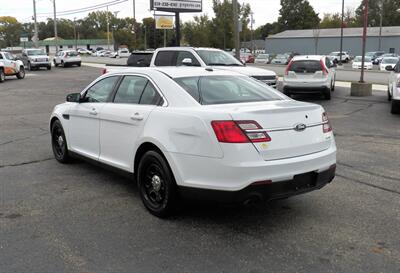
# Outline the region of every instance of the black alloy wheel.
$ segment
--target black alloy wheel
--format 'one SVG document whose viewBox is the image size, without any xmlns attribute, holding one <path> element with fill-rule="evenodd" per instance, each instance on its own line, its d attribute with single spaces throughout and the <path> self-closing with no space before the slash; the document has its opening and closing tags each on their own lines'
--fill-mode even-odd
<svg viewBox="0 0 400 273">
<path fill-rule="evenodd" d="M 158 217 L 166 217 L 171 214 L 175 206 L 177 199 L 177 193 L 175 180 L 168 164 L 164 157 L 155 151 L 149 151 L 144 154 L 139 163 L 137 179 L 139 192 L 143 203 L 147 210 L 152 214 Z"/>
<path fill-rule="evenodd" d="M 53 123 L 51 130 L 52 147 L 53 153 L 57 161 L 61 163 L 67 163 L 70 159 L 68 152 L 67 144 L 63 128 L 62 129 L 61 121 L 57 120 Z"/>
</svg>

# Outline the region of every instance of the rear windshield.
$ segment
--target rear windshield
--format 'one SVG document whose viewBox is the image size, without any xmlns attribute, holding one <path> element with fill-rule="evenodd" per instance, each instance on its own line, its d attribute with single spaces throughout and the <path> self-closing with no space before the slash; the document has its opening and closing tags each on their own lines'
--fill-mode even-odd
<svg viewBox="0 0 400 273">
<path fill-rule="evenodd" d="M 79 52 L 72 51 L 71 52 L 67 52 L 67 56 L 72 57 L 80 55 L 77 53 Z"/>
<path fill-rule="evenodd" d="M 290 66 L 289 71 L 292 71 L 298 73 L 314 73 L 318 71 L 322 71 L 323 69 L 320 61 L 312 60 L 306 60 L 302 61 L 294 61 Z"/>
<path fill-rule="evenodd" d="M 149 52 L 150 53 L 132 53 L 128 59 L 127 64 L 128 66 L 141 67 L 146 67 L 150 66 L 151 58 L 152 60 L 153 53 Z"/>
<path fill-rule="evenodd" d="M 207 76 L 203 77 L 195 77 L 175 78 L 174 80 L 181 86 L 197 101 L 202 105 L 221 104 L 235 103 L 258 102 L 265 101 L 282 100 L 283 98 L 277 94 L 274 90 L 266 85 L 248 77 L 226 76 Z"/>
<path fill-rule="evenodd" d="M 361 56 L 357 56 L 356 58 L 355 56 L 354 62 L 362 62 L 362 58 Z M 372 58 L 368 56 L 365 56 L 365 62 L 371 62 Z"/>
</svg>

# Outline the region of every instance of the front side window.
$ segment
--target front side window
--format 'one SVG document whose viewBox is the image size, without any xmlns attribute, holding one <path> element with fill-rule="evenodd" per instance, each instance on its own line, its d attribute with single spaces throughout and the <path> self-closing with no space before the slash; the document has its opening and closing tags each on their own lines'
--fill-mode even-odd
<svg viewBox="0 0 400 273">
<path fill-rule="evenodd" d="M 148 82 L 141 96 L 140 103 L 140 104 L 147 105 L 160 105 L 162 100 L 162 98 L 161 97 L 152 84 L 148 81 Z"/>
<path fill-rule="evenodd" d="M 114 99 L 114 103 L 122 103 L 139 104 L 140 99 L 142 95 L 143 91 L 146 86 L 148 81 L 146 78 L 137 76 L 125 76 L 120 85 Z"/>
<path fill-rule="evenodd" d="M 200 57 L 204 62 L 207 65 L 214 65 L 219 66 L 217 65 L 226 66 L 242 66 L 243 64 L 241 63 L 235 58 L 231 55 L 226 52 L 222 51 L 214 50 L 196 50 Z"/>
<path fill-rule="evenodd" d="M 84 102 L 93 102 L 91 103 L 107 102 L 110 95 L 111 94 L 118 79 L 118 77 L 114 76 L 103 79 L 96 83 L 91 87 L 89 89 L 86 93 L 84 98 Z"/>
<path fill-rule="evenodd" d="M 196 100 L 203 105 L 220 104 L 237 103 L 256 102 L 278 100 L 283 100 L 280 96 L 268 86 L 248 77 L 236 76 L 207 76 L 205 77 L 198 77 L 176 78 L 175 81 Z"/>
</svg>

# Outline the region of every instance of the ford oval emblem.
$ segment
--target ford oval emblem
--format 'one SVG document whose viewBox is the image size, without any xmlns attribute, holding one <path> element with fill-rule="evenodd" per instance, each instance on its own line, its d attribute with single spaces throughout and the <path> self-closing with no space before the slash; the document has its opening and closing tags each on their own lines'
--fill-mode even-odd
<svg viewBox="0 0 400 273">
<path fill-rule="evenodd" d="M 301 123 L 298 124 L 297 123 L 294 127 L 294 130 L 300 132 L 300 131 L 304 131 L 307 127 L 305 124 Z"/>
</svg>

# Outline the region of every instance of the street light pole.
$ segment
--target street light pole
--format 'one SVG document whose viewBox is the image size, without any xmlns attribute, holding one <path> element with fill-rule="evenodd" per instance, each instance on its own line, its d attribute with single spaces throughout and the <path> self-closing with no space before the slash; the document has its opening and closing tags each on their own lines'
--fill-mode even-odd
<svg viewBox="0 0 400 273">
<path fill-rule="evenodd" d="M 341 25 L 341 31 L 340 48 L 340 57 L 339 64 L 342 65 L 342 60 L 343 44 L 343 33 L 344 29 L 343 31 L 344 25 L 344 0 L 342 0 L 342 8 Z"/>
<path fill-rule="evenodd" d="M 364 69 L 365 61 L 366 43 L 367 30 L 368 20 L 368 0 L 364 0 L 364 24 L 363 28 L 362 47 L 362 59 L 361 70 L 360 83 L 364 83 Z"/>
<path fill-rule="evenodd" d="M 33 0 L 34 17 L 34 29 L 35 33 L 34 37 L 35 37 L 33 40 L 35 48 L 39 47 L 38 46 L 38 38 L 39 40 L 38 33 L 37 19 L 36 10 L 36 2 L 37 1 Z"/>
<path fill-rule="evenodd" d="M 380 5 L 380 22 L 379 39 L 379 51 L 381 51 L 382 43 L 382 32 L 383 16 L 383 4 L 384 0 L 381 0 Z"/>
<path fill-rule="evenodd" d="M 54 18 L 54 35 L 55 41 L 56 53 L 58 53 L 58 39 L 57 26 L 56 9 L 56 0 L 53 0 L 53 4 Z"/>
<path fill-rule="evenodd" d="M 238 15 L 238 5 L 237 0 L 232 0 L 233 8 L 233 12 L 234 30 L 234 38 L 235 52 L 235 56 L 239 61 L 240 59 L 240 51 L 239 45 L 240 43 L 239 38 L 239 34 Z"/>
<path fill-rule="evenodd" d="M 74 22 L 73 20 L 74 24 L 74 36 L 75 46 L 75 50 L 77 50 L 77 43 L 76 28 L 76 17 L 74 17 Z"/>
</svg>

